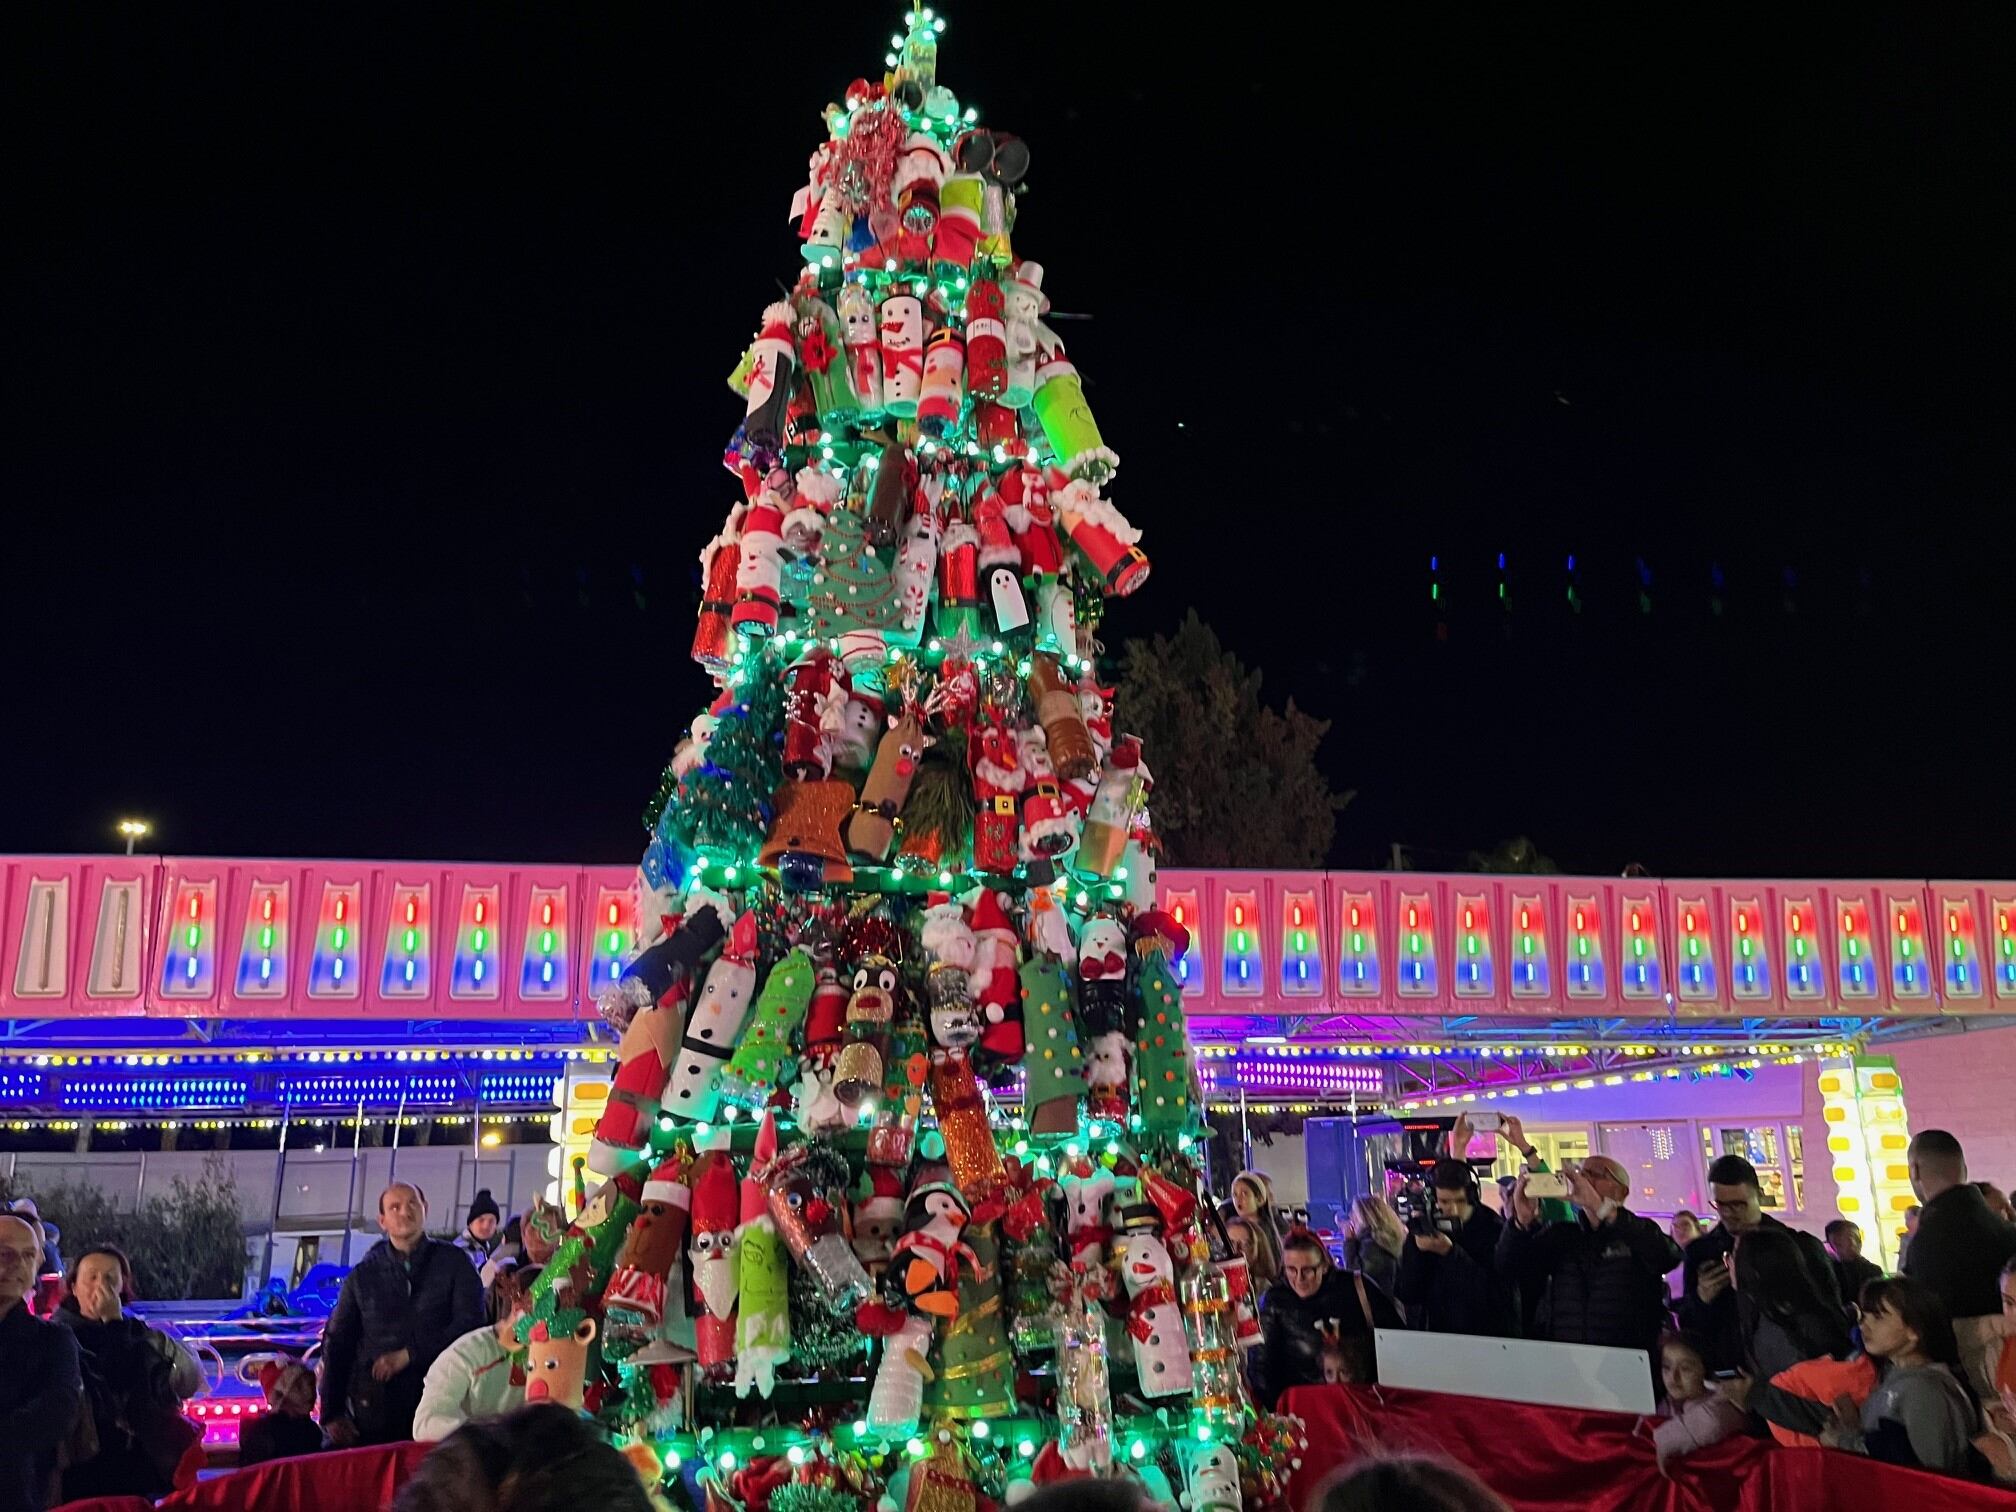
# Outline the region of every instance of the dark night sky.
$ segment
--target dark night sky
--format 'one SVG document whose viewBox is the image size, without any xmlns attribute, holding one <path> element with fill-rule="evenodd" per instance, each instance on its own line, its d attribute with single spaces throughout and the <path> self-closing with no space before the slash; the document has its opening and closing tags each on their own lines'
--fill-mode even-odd
<svg viewBox="0 0 2016 1512">
<path fill-rule="evenodd" d="M 1434 861 L 1524 831 L 1572 869 L 2007 876 L 2016 814 L 2004 799 L 2012 627 L 2006 506 L 2016 469 L 2008 7 L 1920 6 L 1879 19 L 1687 10 L 1657 24 L 1607 8 L 1409 6 L 1302 27 L 1174 24 L 1172 6 L 951 5 L 943 79 L 1035 151 L 1017 249 L 1042 261 L 1067 334 L 1123 468 L 1113 495 L 1147 531 L 1155 578 L 1110 621 L 1120 635 L 1169 626 L 1194 604 L 1282 695 L 1336 721 L 1324 755 L 1335 786 L 1357 788 L 1332 860 L 1373 865 L 1397 839 Z M 697 551 L 733 495 L 718 450 L 739 416 L 723 381 L 797 250 L 785 214 L 829 99 L 878 62 L 901 3 L 789 8 L 755 0 L 733 6 L 17 7 L 8 17 L 4 512 L 9 727 L 0 745 L 0 850 L 98 848 L 122 810 L 153 816 L 170 851 L 628 860 L 657 769 L 703 692 L 687 654 Z"/>
</svg>

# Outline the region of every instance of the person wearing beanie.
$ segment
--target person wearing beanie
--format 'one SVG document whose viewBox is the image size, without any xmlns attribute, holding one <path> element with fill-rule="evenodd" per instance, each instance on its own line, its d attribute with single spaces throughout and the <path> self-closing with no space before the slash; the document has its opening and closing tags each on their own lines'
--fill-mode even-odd
<svg viewBox="0 0 2016 1512">
<path fill-rule="evenodd" d="M 464 1230 L 454 1242 L 478 1268 L 483 1267 L 499 1243 L 501 1220 L 500 1210 L 490 1190 L 485 1188 L 478 1190 L 470 1206 Z"/>
</svg>

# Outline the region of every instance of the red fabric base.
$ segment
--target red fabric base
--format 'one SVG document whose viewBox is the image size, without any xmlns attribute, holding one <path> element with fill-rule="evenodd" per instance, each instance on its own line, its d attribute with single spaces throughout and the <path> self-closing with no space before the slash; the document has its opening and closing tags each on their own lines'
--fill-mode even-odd
<svg viewBox="0 0 2016 1512">
<path fill-rule="evenodd" d="M 1787 1449 L 1751 1439 L 1732 1440 L 1673 1462 L 1668 1476 L 1657 1467 L 1649 1421 L 1627 1415 L 1524 1405 L 1382 1387 L 1316 1386 L 1284 1392 L 1280 1410 L 1303 1418 L 1310 1444 L 1289 1486 L 1295 1512 L 1314 1507 L 1314 1493 L 1332 1472 L 1368 1454 L 1425 1454 L 1463 1464 L 1520 1512 L 1775 1512 L 1779 1509 L 1909 1508 L 1909 1512 L 2016 1512 L 2016 1494 L 1874 1462 L 1864 1457 L 1820 1449 Z"/>
<path fill-rule="evenodd" d="M 114 1498 L 72 1503 L 56 1512 L 134 1512 L 158 1505 L 158 1512 L 387 1512 L 400 1489 L 434 1445 L 408 1442 L 388 1446 L 335 1451 L 299 1458 L 278 1460 L 226 1474 L 177 1492 L 154 1505 L 137 1498 Z"/>
</svg>

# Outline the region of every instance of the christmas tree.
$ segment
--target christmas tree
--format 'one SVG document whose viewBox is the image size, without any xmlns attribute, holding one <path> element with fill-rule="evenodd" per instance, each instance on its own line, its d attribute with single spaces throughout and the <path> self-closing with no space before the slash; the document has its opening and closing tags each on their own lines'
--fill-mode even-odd
<svg viewBox="0 0 2016 1512">
<path fill-rule="evenodd" d="M 597 1181 L 538 1286 L 531 1326 L 583 1356 L 557 1392 L 659 1470 L 667 1500 L 710 1512 L 972 1505 L 1055 1475 L 1133 1475 L 1156 1500 L 1219 1503 L 1232 1476 L 1252 1507 L 1280 1498 L 1285 1430 L 1239 1392 L 1231 1289 L 1197 1165 L 1203 1128 L 1178 979 L 1183 927 L 1155 907 L 1147 761 L 1098 678 L 1101 603 L 1147 579 L 1139 533 L 1104 494 L 1118 469 L 1062 344 L 1046 324 L 1045 269 L 1017 248 L 1027 148 L 981 123 L 936 77 L 941 19 L 912 11 L 879 80 L 857 79 L 832 106 L 795 207 L 803 259 L 788 299 L 768 302 L 731 381 L 744 409 L 724 456 L 737 493 L 708 545 L 694 656 L 719 685 L 649 803 L 633 963 L 597 1006 L 624 1034 L 618 1083 L 587 1160 Z"/>
</svg>

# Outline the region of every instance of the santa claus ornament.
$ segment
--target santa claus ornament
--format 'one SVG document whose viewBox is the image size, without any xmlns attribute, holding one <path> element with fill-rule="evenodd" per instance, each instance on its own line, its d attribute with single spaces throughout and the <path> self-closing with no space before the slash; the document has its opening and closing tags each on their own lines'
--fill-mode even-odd
<svg viewBox="0 0 2016 1512">
<path fill-rule="evenodd" d="M 695 1321 L 696 1355 L 702 1370 L 721 1374 L 734 1358 L 735 1320 L 740 1277 L 734 1246 L 739 1212 L 737 1176 L 727 1149 L 728 1130 L 717 1130 L 713 1139 L 695 1142 L 707 1146 L 699 1155 L 692 1178 L 693 1191 L 688 1269 L 698 1310 Z"/>
<path fill-rule="evenodd" d="M 688 1158 L 681 1152 L 662 1161 L 641 1186 L 642 1208 L 630 1224 L 603 1299 L 608 1332 L 604 1339 L 604 1353 L 613 1359 L 625 1359 L 650 1340 L 664 1316 L 667 1277 L 683 1253 L 693 1194 L 686 1179 Z"/>
<path fill-rule="evenodd" d="M 1014 731 L 999 712 L 992 712 L 973 728 L 969 743 L 975 805 L 973 863 L 976 870 L 1005 877 L 1013 874 L 1019 862 L 1020 800 L 1024 783 Z"/>
<path fill-rule="evenodd" d="M 1005 1064 L 1021 1060 L 1024 1051 L 1024 1037 L 1020 998 L 1018 937 L 998 892 L 983 888 L 973 905 L 971 922 L 976 941 L 975 963 L 969 977 L 969 990 L 984 1022 L 979 1046 L 988 1055 Z"/>
</svg>

